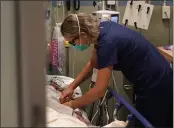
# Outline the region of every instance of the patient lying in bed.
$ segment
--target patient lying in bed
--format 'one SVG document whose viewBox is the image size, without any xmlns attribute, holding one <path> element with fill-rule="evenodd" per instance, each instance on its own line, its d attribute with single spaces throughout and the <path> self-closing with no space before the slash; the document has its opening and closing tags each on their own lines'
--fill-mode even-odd
<svg viewBox="0 0 174 128">
<path fill-rule="evenodd" d="M 76 109 L 74 110 L 71 108 L 62 104 L 60 104 L 59 99 L 61 93 L 58 91 L 52 86 L 48 85 L 47 87 L 46 85 L 47 97 L 47 107 L 46 112 L 47 116 L 46 124 L 47 122 L 47 127 L 91 127 L 93 126 L 88 119 L 87 114 L 81 109 Z M 125 123 L 121 121 L 122 122 L 116 121 L 104 127 L 125 127 Z M 74 97 L 79 97 L 76 95 L 74 95 Z"/>
</svg>

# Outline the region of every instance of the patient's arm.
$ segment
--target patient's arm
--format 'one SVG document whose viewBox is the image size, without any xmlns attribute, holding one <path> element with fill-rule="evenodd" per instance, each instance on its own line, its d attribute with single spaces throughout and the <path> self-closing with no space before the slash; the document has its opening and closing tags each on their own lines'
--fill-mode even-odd
<svg viewBox="0 0 174 128">
<path fill-rule="evenodd" d="M 96 49 L 93 49 L 93 51 L 91 59 L 85 66 L 78 76 L 76 78 L 70 85 L 71 86 L 69 87 L 74 89 L 78 86 L 84 81 L 91 76 L 93 68 L 96 68 L 97 66 L 97 60 Z"/>
</svg>

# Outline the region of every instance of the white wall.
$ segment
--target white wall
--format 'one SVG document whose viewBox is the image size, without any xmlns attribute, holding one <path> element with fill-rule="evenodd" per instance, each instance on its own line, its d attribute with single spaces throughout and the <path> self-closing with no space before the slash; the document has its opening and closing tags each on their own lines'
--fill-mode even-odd
<svg viewBox="0 0 174 128">
<path fill-rule="evenodd" d="M 15 36 L 16 38 L 15 31 L 15 20 L 14 1 L 1 1 L 1 127 L 17 127 L 18 125 L 18 117 L 17 112 L 18 114 L 17 107 L 17 94 L 16 67 L 16 53 L 15 49 L 16 41 Z"/>
</svg>

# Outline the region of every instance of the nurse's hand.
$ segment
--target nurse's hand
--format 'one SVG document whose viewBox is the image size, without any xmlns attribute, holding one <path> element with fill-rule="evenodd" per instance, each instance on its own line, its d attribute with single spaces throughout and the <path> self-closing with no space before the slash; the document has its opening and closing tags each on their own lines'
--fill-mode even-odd
<svg viewBox="0 0 174 128">
<path fill-rule="evenodd" d="M 59 103 L 64 103 L 70 101 L 74 92 L 74 91 L 75 90 L 70 87 L 67 88 L 63 91 L 62 91 L 59 101 L 61 102 Z"/>
<path fill-rule="evenodd" d="M 71 99 L 70 101 L 63 103 L 63 104 L 72 108 L 72 104 Z"/>
</svg>

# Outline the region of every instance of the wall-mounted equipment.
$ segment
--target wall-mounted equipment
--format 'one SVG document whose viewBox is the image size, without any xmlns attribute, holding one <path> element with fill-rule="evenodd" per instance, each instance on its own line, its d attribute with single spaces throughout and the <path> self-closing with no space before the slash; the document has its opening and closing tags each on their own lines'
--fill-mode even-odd
<svg viewBox="0 0 174 128">
<path fill-rule="evenodd" d="M 92 13 L 94 15 L 98 17 L 100 21 L 110 21 L 110 20 L 114 22 L 119 23 L 119 18 L 120 12 L 116 11 L 102 10 L 98 10 L 100 11 L 96 11 Z"/>
<path fill-rule="evenodd" d="M 137 29 L 138 28 L 142 29 L 146 29 L 147 31 L 150 22 L 154 6 L 155 5 L 148 4 L 144 2 L 146 1 L 135 1 L 131 0 L 133 1 L 128 1 L 127 4 L 125 12 L 123 18 L 122 22 L 125 26 L 128 25 L 133 26 Z"/>
<path fill-rule="evenodd" d="M 162 19 L 170 19 L 170 6 L 168 6 L 164 5 L 163 7 L 162 5 Z"/>
</svg>

